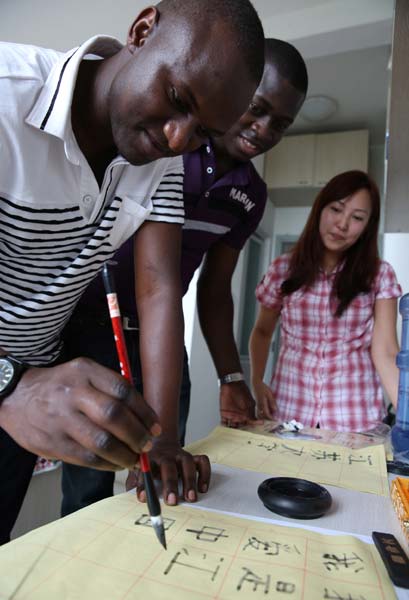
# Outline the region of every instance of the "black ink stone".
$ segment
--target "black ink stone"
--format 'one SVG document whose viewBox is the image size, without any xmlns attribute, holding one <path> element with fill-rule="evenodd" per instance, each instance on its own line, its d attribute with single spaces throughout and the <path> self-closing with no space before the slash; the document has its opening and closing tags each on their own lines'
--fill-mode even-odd
<svg viewBox="0 0 409 600">
<path fill-rule="evenodd" d="M 323 516 L 329 509 L 332 502 L 332 498 L 329 492 L 322 486 L 312 482 L 298 478 L 280 477 L 268 479 L 262 482 L 258 489 L 258 495 L 265 507 L 273 512 L 287 517 L 299 519 L 313 519 Z"/>
</svg>

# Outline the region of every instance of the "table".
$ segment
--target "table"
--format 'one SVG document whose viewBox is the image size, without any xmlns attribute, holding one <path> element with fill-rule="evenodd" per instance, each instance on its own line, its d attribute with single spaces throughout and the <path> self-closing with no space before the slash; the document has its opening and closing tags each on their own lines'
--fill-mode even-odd
<svg viewBox="0 0 409 600">
<path fill-rule="evenodd" d="M 371 536 L 372 530 L 393 533 L 407 551 L 407 544 L 391 502 L 390 498 L 326 485 L 333 499 L 333 503 L 329 512 L 321 518 L 312 520 L 304 520 L 290 519 L 273 513 L 264 507 L 257 494 L 258 485 L 266 478 L 265 474 L 233 468 L 222 465 L 214 464 L 212 468 L 212 476 L 211 487 L 208 493 L 200 498 L 198 504 L 204 507 L 247 515 L 274 519 L 293 524 L 313 526 L 349 533 Z M 409 600 L 409 590 L 395 588 L 399 600 Z M 391 481 L 395 476 L 389 476 Z"/>
<path fill-rule="evenodd" d="M 403 535 L 389 498 L 327 485 L 326 486 L 333 498 L 333 504 L 329 513 L 319 519 L 313 520 L 301 520 L 289 519 L 272 513 L 265 508 L 259 499 L 257 493 L 258 486 L 268 475 L 251 471 L 214 464 L 212 483 L 208 494 L 201 496 L 198 505 L 200 507 L 255 517 L 259 517 L 302 527 L 314 527 L 346 533 L 352 533 L 368 536 L 375 530 L 393 533 L 405 545 Z M 88 518 L 83 516 L 87 508 L 61 522 L 61 528 L 53 540 L 53 561 L 57 551 L 58 559 L 63 554 L 71 556 L 67 545 L 76 544 L 77 537 L 70 533 L 70 520 L 78 518 L 84 523 Z M 101 529 L 108 537 L 111 521 L 117 523 L 111 507 L 107 513 L 108 517 L 107 522 L 102 523 L 96 517 L 94 512 L 89 524 L 91 531 L 84 532 L 92 538 L 95 534 L 99 535 Z M 67 581 L 78 576 L 78 563 L 72 562 Z M 37 539 L 44 542 L 50 534 L 45 527 L 39 529 Z M 409 590 L 395 590 L 399 600 L 409 600 Z M 116 585 L 115 580 L 105 569 L 105 585 Z M 134 553 L 121 555 L 121 574 L 124 570 L 123 563 L 124 556 L 130 556 L 132 561 Z M 132 501 L 131 513 L 133 513 L 133 499 L 128 496 L 126 502 Z M 110 544 L 104 539 L 104 547 L 111 548 Z M 83 549 L 88 547 L 87 539 L 85 545 L 81 543 Z M 129 532 L 129 524 L 135 525 L 127 518 Z M 59 524 L 51 526 L 58 529 Z M 92 580 L 99 582 L 99 577 Z M 96 504 L 96 511 L 100 510 Z M 48 548 L 48 541 L 44 544 Z M 10 566 L 14 564 L 12 558 Z M 116 536 L 115 540 L 122 539 Z M 12 545 L 9 550 L 13 552 Z M 110 564 L 111 559 L 108 553 Z"/>
</svg>

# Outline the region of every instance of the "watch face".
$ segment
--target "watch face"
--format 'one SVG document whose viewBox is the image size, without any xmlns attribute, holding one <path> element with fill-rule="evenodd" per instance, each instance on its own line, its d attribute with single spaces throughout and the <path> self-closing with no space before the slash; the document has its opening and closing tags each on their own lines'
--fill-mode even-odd
<svg viewBox="0 0 409 600">
<path fill-rule="evenodd" d="M 12 379 L 14 374 L 14 368 L 12 363 L 6 358 L 0 358 L 0 392 L 4 391 Z"/>
</svg>

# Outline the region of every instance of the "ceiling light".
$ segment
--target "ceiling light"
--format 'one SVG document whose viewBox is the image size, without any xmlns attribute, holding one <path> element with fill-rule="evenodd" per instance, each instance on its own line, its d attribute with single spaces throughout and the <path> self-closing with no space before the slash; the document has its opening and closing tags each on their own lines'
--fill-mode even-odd
<svg viewBox="0 0 409 600">
<path fill-rule="evenodd" d="M 315 95 L 307 98 L 304 103 L 301 109 L 300 114 L 301 117 L 308 121 L 315 122 L 320 122 L 330 118 L 336 113 L 338 107 L 336 101 L 328 96 L 320 95 Z"/>
</svg>

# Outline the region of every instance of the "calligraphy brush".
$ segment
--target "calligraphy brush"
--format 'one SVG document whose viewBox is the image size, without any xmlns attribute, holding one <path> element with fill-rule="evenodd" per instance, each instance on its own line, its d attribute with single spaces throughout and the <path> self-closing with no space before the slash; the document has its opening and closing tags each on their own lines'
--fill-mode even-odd
<svg viewBox="0 0 409 600">
<path fill-rule="evenodd" d="M 118 357 L 120 364 L 121 373 L 132 385 L 133 383 L 128 354 L 123 331 L 120 311 L 118 302 L 113 274 L 106 262 L 103 268 L 102 274 L 107 300 L 111 322 L 113 330 Z M 140 456 L 141 469 L 143 474 L 148 509 L 152 526 L 155 531 L 157 538 L 166 550 L 166 542 L 164 525 L 159 501 L 151 472 L 149 458 L 147 454 L 142 452 Z"/>
</svg>

